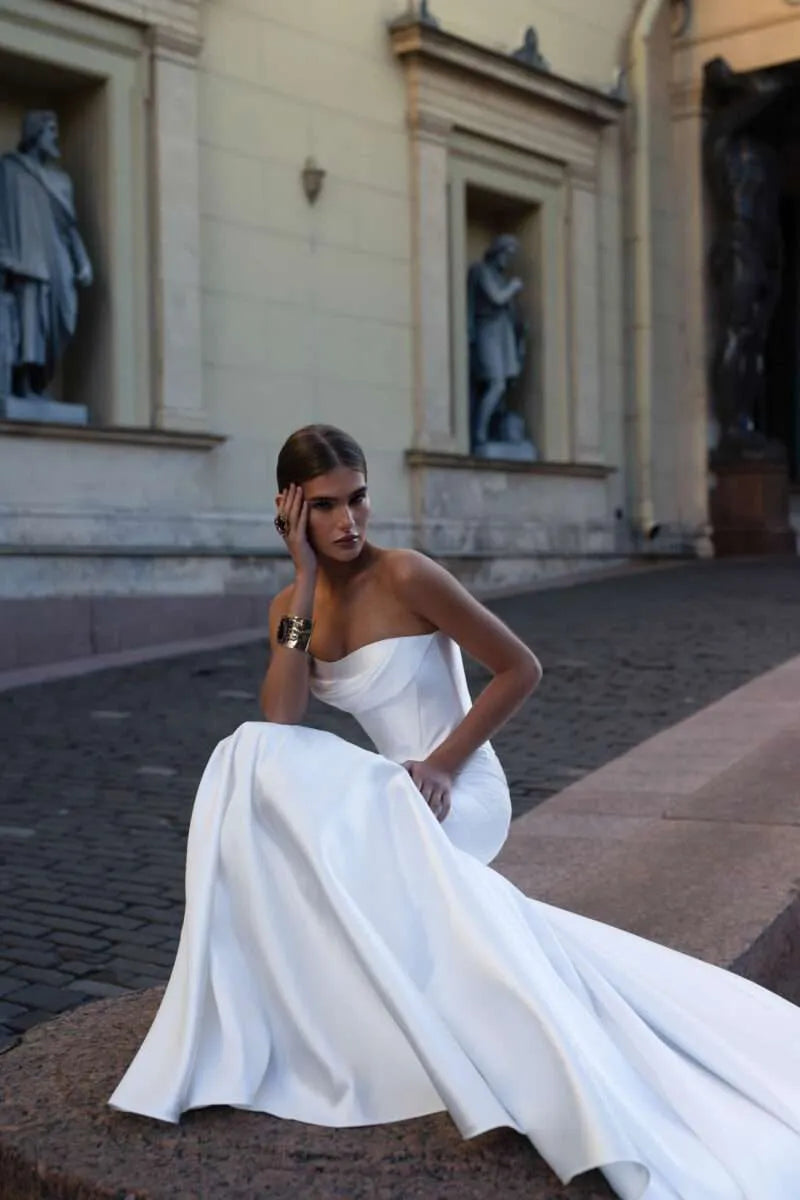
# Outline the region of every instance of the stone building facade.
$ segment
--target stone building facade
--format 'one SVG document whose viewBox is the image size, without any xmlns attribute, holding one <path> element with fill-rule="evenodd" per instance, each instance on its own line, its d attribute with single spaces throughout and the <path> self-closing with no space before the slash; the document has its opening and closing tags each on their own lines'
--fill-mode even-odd
<svg viewBox="0 0 800 1200">
<path fill-rule="evenodd" d="M 609 0 L 598 6 L 579 0 L 437 0 L 423 7 L 394 0 L 89 0 L 0 0 L 0 151 L 13 148 L 23 111 L 48 106 L 59 115 L 64 155 L 96 277 L 55 385 L 60 399 L 89 405 L 88 427 L 0 421 L 0 666 L 16 666 L 263 622 L 270 593 L 286 579 L 287 563 L 271 524 L 276 450 L 293 427 L 321 419 L 352 430 L 368 452 L 376 541 L 415 546 L 437 556 L 475 586 L 503 586 L 647 552 L 708 554 L 708 429 L 704 190 L 700 156 L 703 64 L 718 52 L 740 69 L 800 58 L 800 9 L 786 0 L 762 0 L 756 19 L 747 0 Z M 536 462 L 477 459 L 470 451 L 465 277 L 470 260 L 500 231 L 517 236 L 530 326 L 528 364 L 514 397 L 540 452 Z M 533 25 L 547 68 L 514 55 Z M 325 171 L 314 202 L 304 192 L 304 169 Z"/>
</svg>

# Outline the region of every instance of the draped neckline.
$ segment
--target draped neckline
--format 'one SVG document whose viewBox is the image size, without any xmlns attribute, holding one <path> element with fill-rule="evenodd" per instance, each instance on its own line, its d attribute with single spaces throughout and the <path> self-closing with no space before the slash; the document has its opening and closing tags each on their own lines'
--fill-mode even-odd
<svg viewBox="0 0 800 1200">
<path fill-rule="evenodd" d="M 397 642 L 430 639 L 438 635 L 441 631 L 437 629 L 426 633 L 388 636 L 363 644 L 339 658 L 334 660 L 314 659 L 315 672 L 320 668 L 327 670 L 349 662 L 358 655 L 380 646 Z"/>
</svg>

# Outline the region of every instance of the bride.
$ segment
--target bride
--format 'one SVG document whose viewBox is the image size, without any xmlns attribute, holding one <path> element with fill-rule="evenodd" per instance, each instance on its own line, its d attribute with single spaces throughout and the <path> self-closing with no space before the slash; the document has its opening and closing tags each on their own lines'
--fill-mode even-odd
<svg viewBox="0 0 800 1200">
<path fill-rule="evenodd" d="M 214 749 L 199 786 L 188 839 L 185 918 L 176 962 L 155 1021 L 110 1102 L 114 1107 L 174 1123 L 186 1109 L 222 1104 L 328 1126 L 367 1125 L 447 1110 L 465 1138 L 505 1125 L 527 1136 L 564 1182 L 598 1166 L 621 1200 L 790 1200 L 800 1194 L 800 1014 L 793 1006 L 742 978 L 619 930 L 526 897 L 488 866 L 509 832 L 510 804 L 505 777 L 488 740 L 538 683 L 541 668 L 531 651 L 436 564 L 413 551 L 380 549 L 368 541 L 367 467 L 360 447 L 341 430 L 316 424 L 293 433 L 279 453 L 276 525 L 295 563 L 295 581 L 275 598 L 270 610 L 271 660 L 260 693 L 265 722 L 246 722 Z M 310 693 L 356 716 L 378 751 L 368 752 L 326 732 L 300 726 Z M 486 665 L 494 677 L 472 705 L 467 690 L 460 649 Z"/>
</svg>

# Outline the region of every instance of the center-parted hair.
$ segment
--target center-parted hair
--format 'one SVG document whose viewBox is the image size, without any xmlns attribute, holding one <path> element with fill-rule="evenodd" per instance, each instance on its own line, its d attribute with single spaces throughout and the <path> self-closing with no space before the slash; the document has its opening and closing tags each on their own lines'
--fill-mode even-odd
<svg viewBox="0 0 800 1200">
<path fill-rule="evenodd" d="M 317 476 L 341 466 L 362 472 L 366 480 L 367 474 L 366 459 L 363 450 L 349 434 L 334 426 L 322 424 L 311 424 L 297 430 L 289 436 L 278 454 L 276 469 L 278 490 L 283 492 L 291 483 L 302 484 Z"/>
</svg>

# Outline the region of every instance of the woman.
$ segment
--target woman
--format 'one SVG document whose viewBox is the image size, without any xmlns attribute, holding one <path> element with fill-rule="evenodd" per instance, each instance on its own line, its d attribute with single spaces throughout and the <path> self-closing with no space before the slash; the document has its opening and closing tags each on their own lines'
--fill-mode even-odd
<svg viewBox="0 0 800 1200">
<path fill-rule="evenodd" d="M 792 1200 L 800 1179 L 800 1016 L 794 1007 L 739 977 L 613 928 L 527 898 L 488 866 L 509 830 L 507 783 L 487 739 L 536 685 L 541 669 L 529 650 L 443 571 L 414 552 L 380 550 L 365 539 L 369 510 L 365 457 L 350 437 L 328 426 L 311 426 L 292 434 L 279 455 L 276 523 L 295 562 L 295 581 L 274 600 L 270 613 L 272 656 L 260 695 L 267 723 L 247 723 L 215 748 L 197 793 L 188 842 L 186 915 L 176 962 L 156 1020 L 110 1103 L 119 1108 L 173 1122 L 188 1108 L 224 1104 L 336 1127 L 394 1121 L 447 1109 L 465 1138 L 505 1125 L 527 1135 L 564 1181 L 595 1166 L 601 1168 L 621 1200 Z M 378 748 L 369 753 L 330 734 L 298 726 L 310 692 L 355 715 Z M 494 678 L 471 706 L 458 646 L 486 664 Z"/>
</svg>

